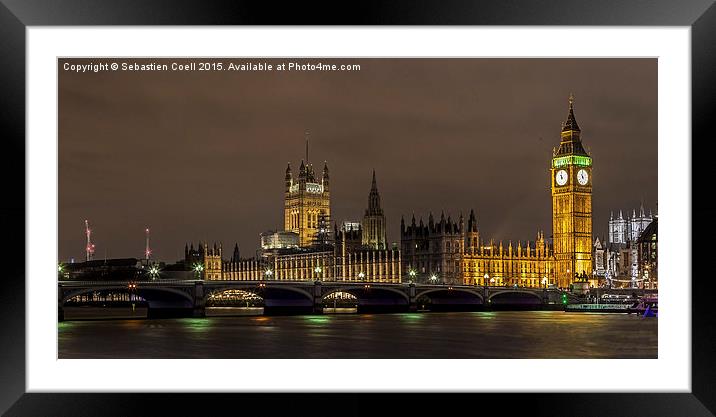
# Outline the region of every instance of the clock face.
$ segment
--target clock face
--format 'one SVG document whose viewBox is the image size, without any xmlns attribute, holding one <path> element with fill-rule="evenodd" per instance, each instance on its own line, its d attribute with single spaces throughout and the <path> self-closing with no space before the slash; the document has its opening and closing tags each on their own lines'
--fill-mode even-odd
<svg viewBox="0 0 716 417">
<path fill-rule="evenodd" d="M 583 169 L 578 170 L 577 178 L 580 185 L 586 185 L 588 182 L 589 177 L 587 171 Z"/>
<path fill-rule="evenodd" d="M 556 174 L 556 183 L 561 186 L 565 184 L 566 184 L 568 177 L 568 173 L 564 170 L 559 170 Z"/>
</svg>

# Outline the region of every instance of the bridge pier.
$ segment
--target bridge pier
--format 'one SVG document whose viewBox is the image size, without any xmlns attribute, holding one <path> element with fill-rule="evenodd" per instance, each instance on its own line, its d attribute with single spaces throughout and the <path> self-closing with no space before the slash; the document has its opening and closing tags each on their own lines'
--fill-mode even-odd
<svg viewBox="0 0 716 417">
<path fill-rule="evenodd" d="M 408 290 L 408 299 L 409 297 L 408 309 L 410 312 L 414 312 L 418 310 L 415 284 L 411 282 L 409 285 Z"/>
<path fill-rule="evenodd" d="M 322 314 L 323 312 L 322 286 L 320 281 L 315 281 L 313 288 L 313 314 Z"/>
<path fill-rule="evenodd" d="M 58 309 L 58 322 L 63 322 L 64 320 L 64 311 L 63 307 L 59 306 Z"/>
<path fill-rule="evenodd" d="M 206 302 L 204 294 L 204 285 L 203 281 L 196 281 L 194 288 L 194 304 L 192 314 L 193 317 L 206 317 L 206 313 L 205 306 Z"/>
</svg>

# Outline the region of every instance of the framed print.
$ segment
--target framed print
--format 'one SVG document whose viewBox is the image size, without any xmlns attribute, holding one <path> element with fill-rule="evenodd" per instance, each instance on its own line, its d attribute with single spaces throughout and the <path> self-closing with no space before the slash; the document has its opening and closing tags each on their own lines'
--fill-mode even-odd
<svg viewBox="0 0 716 417">
<path fill-rule="evenodd" d="M 10 415 L 145 414 L 148 402 L 160 406 L 162 414 L 206 413 L 239 402 L 260 412 L 293 412 L 301 405 L 319 412 L 372 413 L 379 401 L 387 412 L 415 412 L 452 401 L 465 404 L 502 404 L 504 411 L 549 415 L 714 415 L 712 284 L 697 255 L 709 251 L 703 239 L 710 210 L 694 204 L 693 191 L 707 190 L 709 146 L 709 110 L 714 108 L 714 6 L 698 1 L 675 8 L 666 2 L 649 5 L 558 2 L 547 6 L 525 2 L 518 12 L 501 3 L 398 5 L 365 3 L 351 15 L 337 15 L 311 5 L 270 11 L 244 2 L 206 6 L 141 3 L 5 2 L 0 10 L 3 62 L 7 197 L 2 203 L 8 255 L 23 247 L 23 260 L 8 259 L 1 306 L 5 316 L 2 407 Z M 463 393 L 449 398 L 385 396 L 384 393 Z"/>
</svg>

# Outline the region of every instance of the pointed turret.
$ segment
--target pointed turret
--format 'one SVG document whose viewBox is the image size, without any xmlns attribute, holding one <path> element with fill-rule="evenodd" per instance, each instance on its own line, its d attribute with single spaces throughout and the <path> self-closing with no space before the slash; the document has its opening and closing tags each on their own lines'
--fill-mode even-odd
<svg viewBox="0 0 716 417">
<path fill-rule="evenodd" d="M 299 169 L 299 180 L 303 182 L 307 181 L 306 180 L 307 173 L 305 164 L 303 160 L 302 159 Z"/>
<path fill-rule="evenodd" d="M 289 162 L 286 169 L 285 174 L 285 186 L 286 192 L 289 192 L 291 186 L 293 181 L 292 176 L 292 172 L 291 167 Z"/>
<path fill-rule="evenodd" d="M 233 251 L 232 260 L 234 262 L 238 262 L 240 259 L 240 253 L 238 245 L 238 243 L 235 243 L 235 246 Z"/>
<path fill-rule="evenodd" d="M 324 161 L 324 165 L 321 182 L 325 191 L 329 190 L 330 177 L 329 176 L 329 170 L 327 165 L 327 161 Z"/>
<path fill-rule="evenodd" d="M 468 230 L 471 232 L 477 232 L 477 226 L 476 217 L 473 209 L 471 209 L 468 224 Z"/>
</svg>

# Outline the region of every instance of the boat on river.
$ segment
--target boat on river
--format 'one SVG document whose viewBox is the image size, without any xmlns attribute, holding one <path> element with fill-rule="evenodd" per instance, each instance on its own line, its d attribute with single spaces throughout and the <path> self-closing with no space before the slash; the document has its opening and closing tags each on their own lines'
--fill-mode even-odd
<svg viewBox="0 0 716 417">
<path fill-rule="evenodd" d="M 604 297 L 596 302 L 579 303 L 569 304 L 565 306 L 565 311 L 570 312 L 587 312 L 636 314 L 645 317 L 658 317 L 658 299 L 656 295 L 636 299 L 629 297 Z"/>
</svg>

